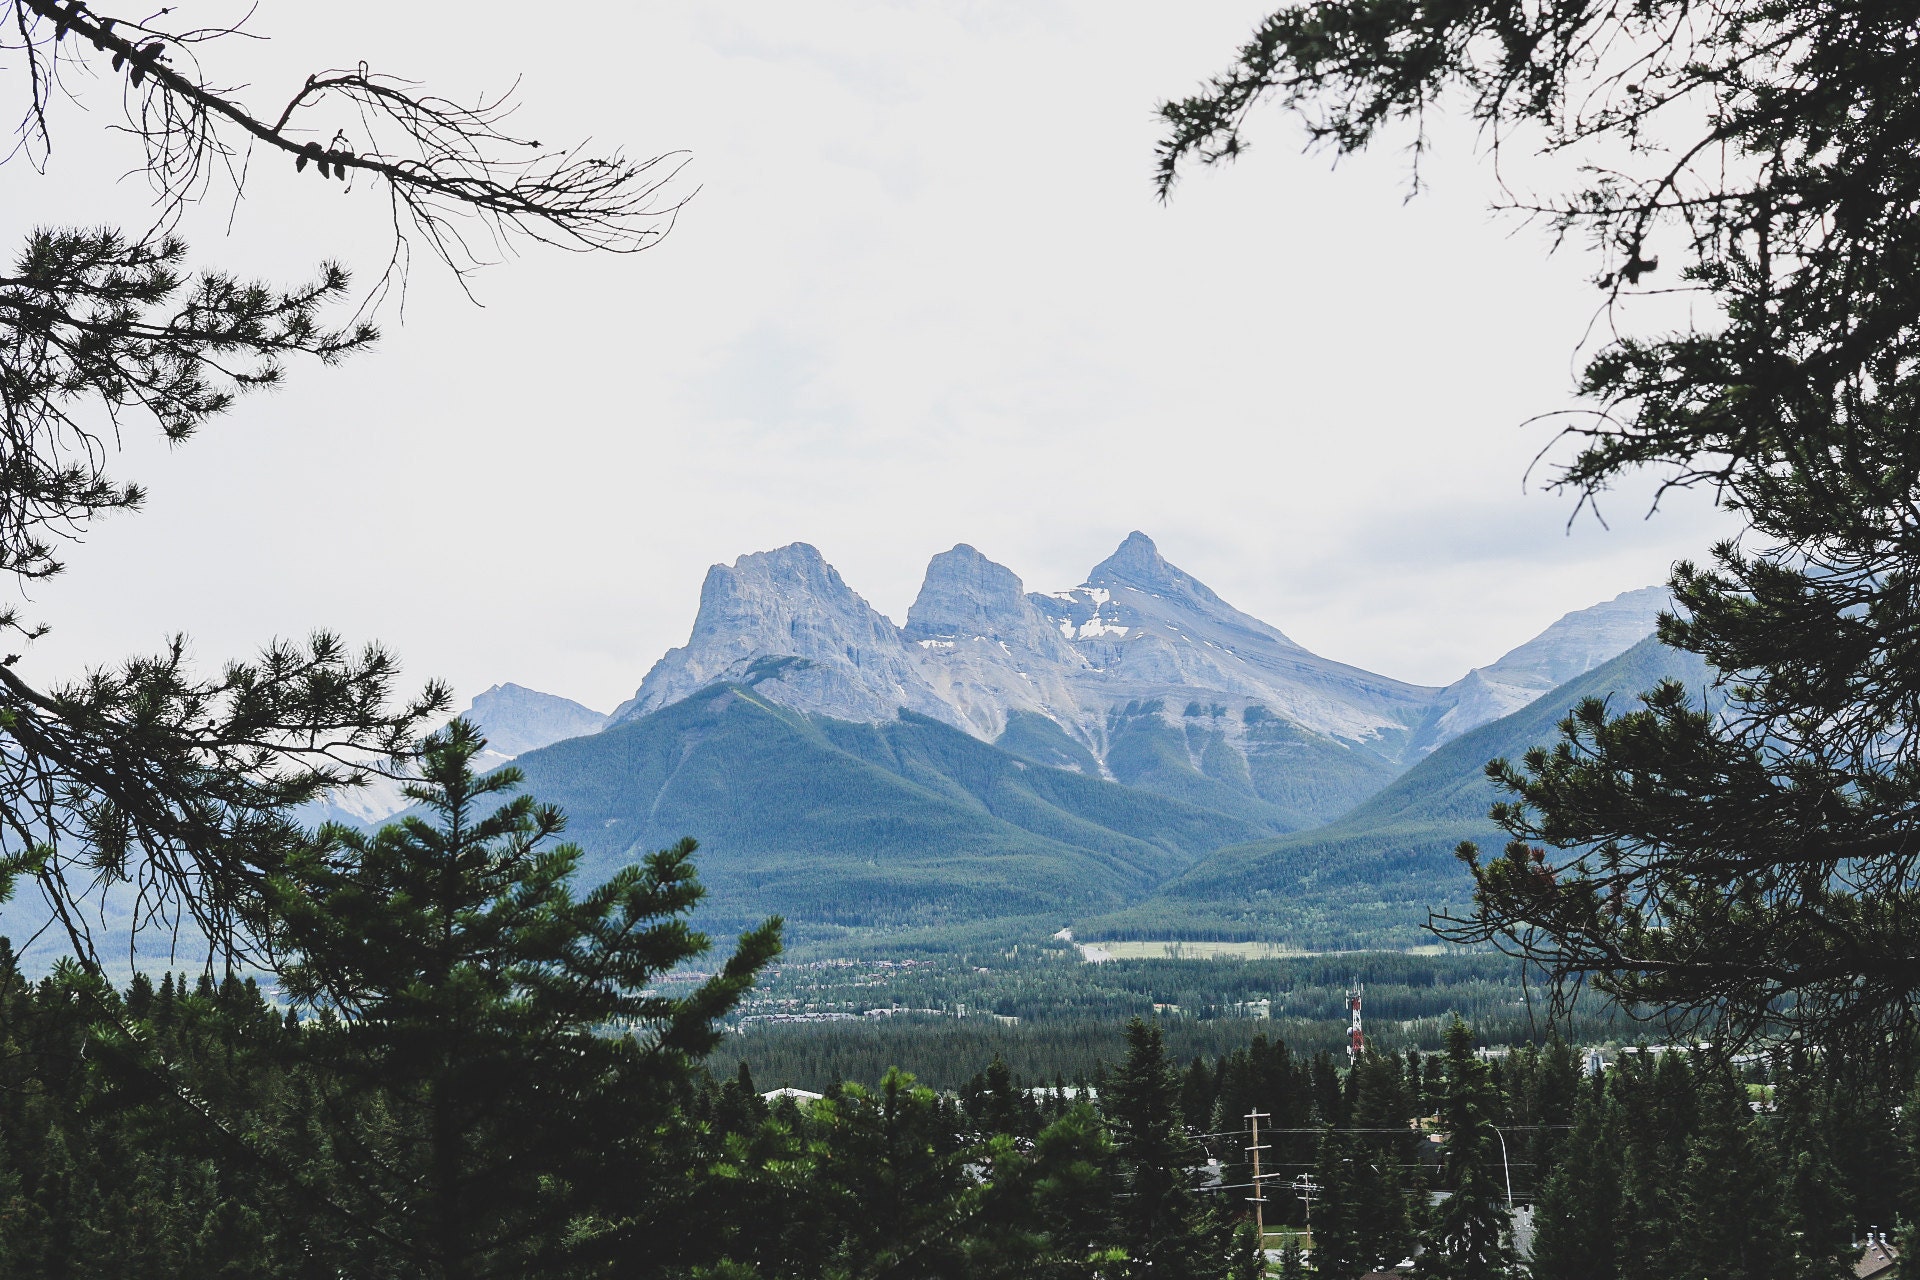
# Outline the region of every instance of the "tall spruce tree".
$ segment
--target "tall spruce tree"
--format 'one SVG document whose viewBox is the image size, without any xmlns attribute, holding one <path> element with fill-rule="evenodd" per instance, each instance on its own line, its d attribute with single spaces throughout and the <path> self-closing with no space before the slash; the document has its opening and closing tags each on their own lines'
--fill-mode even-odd
<svg viewBox="0 0 1920 1280">
<path fill-rule="evenodd" d="M 1503 1146 L 1494 1125 L 1501 1101 L 1489 1068 L 1474 1055 L 1471 1031 L 1457 1017 L 1446 1033 L 1446 1089 L 1442 1118 L 1446 1131 L 1446 1199 L 1434 1208 L 1418 1262 L 1418 1274 L 1440 1280 L 1499 1280 L 1513 1273 L 1514 1265 Z"/>
<path fill-rule="evenodd" d="M 815 1201 L 811 1211 L 835 1218 L 842 1240 L 827 1270 L 958 1274 L 959 1233 L 953 1230 L 954 1202 L 968 1186 L 967 1153 L 943 1129 L 936 1095 L 902 1071 L 890 1070 L 875 1090 L 849 1083 L 830 1092 L 814 1113 L 827 1152 L 809 1189 Z"/>
<path fill-rule="evenodd" d="M 1352 1135 L 1340 1128 L 1323 1129 L 1314 1171 L 1314 1181 L 1319 1185 L 1318 1197 L 1311 1214 L 1312 1261 L 1316 1275 L 1331 1280 L 1351 1280 L 1374 1266 L 1367 1236 L 1367 1225 L 1361 1215 L 1354 1170 L 1355 1146 Z"/>
<path fill-rule="evenodd" d="M 1622 1208 L 1616 1254 L 1624 1280 L 1662 1280 L 1684 1269 L 1688 1261 L 1681 1235 L 1682 1175 L 1695 1120 L 1693 1081 L 1683 1053 L 1671 1051 L 1655 1055 L 1645 1050 L 1623 1056 L 1608 1080 L 1619 1107 L 1622 1138 Z"/>
<path fill-rule="evenodd" d="M 1506 1122 L 1519 1131 L 1514 1157 L 1520 1163 L 1519 1190 L 1530 1199 L 1557 1163 L 1558 1148 L 1571 1124 L 1579 1092 L 1580 1072 L 1571 1047 L 1554 1031 L 1543 1048 L 1530 1044 L 1519 1047 L 1508 1060 L 1511 1071 Z"/>
<path fill-rule="evenodd" d="M 1774 1064 L 1772 1158 L 1779 1171 L 1782 1218 L 1796 1259 L 1797 1274 L 1807 1280 L 1841 1280 L 1851 1273 L 1853 1259 L 1851 1210 L 1844 1182 L 1833 1160 L 1829 1083 L 1801 1049 L 1778 1056 Z"/>
<path fill-rule="evenodd" d="M 1249 1112 L 1260 1111 L 1264 1171 L 1297 1173 L 1310 1168 L 1314 1147 L 1310 1131 L 1312 1120 L 1311 1090 L 1304 1063 L 1294 1057 L 1286 1043 L 1259 1033 L 1246 1048 L 1233 1051 L 1220 1060 L 1216 1131 L 1249 1132 Z M 1271 1223 L 1302 1221 L 1300 1201 L 1268 1183 L 1266 1220 Z M 1252 1173 L 1244 1141 L 1224 1152 L 1222 1176 L 1229 1184 L 1248 1184 Z"/>
<path fill-rule="evenodd" d="M 1729 1280 L 1781 1280 L 1796 1273 L 1794 1251 L 1787 1237 L 1780 1208 L 1780 1186 L 1770 1155 L 1754 1133 L 1744 1088 L 1722 1065 L 1703 1064 L 1697 1075 L 1698 1120 L 1689 1141 L 1680 1187 L 1682 1208 L 1681 1242 L 1687 1274 L 1724 1276 Z"/>
<path fill-rule="evenodd" d="M 1127 1257 L 1115 1266 L 1121 1274 L 1158 1280 L 1197 1280 L 1222 1276 L 1228 1266 L 1234 1218 L 1205 1205 L 1196 1190 L 1196 1169 L 1204 1159 L 1180 1121 L 1178 1078 L 1166 1055 L 1160 1028 L 1135 1018 L 1126 1029 L 1128 1056 L 1108 1080 L 1100 1099 L 1113 1136 L 1120 1185 L 1115 1234 Z"/>
<path fill-rule="evenodd" d="M 1445 113 L 1470 118 L 1502 159 L 1502 192 L 1517 192 L 1522 151 L 1551 153 L 1543 194 L 1512 197 L 1510 206 L 1594 247 L 1611 322 L 1581 372 L 1556 486 L 1592 501 L 1628 472 L 1650 468 L 1666 485 L 1702 486 L 1747 526 L 1703 563 L 1676 565 L 1662 640 L 1700 655 L 1723 675 L 1712 700 L 1673 683 L 1648 693 L 1638 709 L 1591 700 L 1567 718 L 1560 743 L 1491 769 L 1514 798 L 1495 812 L 1512 837 L 1503 857 L 1462 849 L 1477 881 L 1474 916 L 1442 923 L 1451 938 L 1497 943 L 1632 1004 L 1689 1010 L 1728 1038 L 1790 1023 L 1820 1039 L 1871 1043 L 1915 1014 L 1911 958 L 1920 947 L 1920 590 L 1920 219 L 1920 89 L 1911 71 L 1920 13 L 1912 3 L 1650 0 L 1630 5 L 1569 0 L 1314 0 L 1284 6 L 1263 21 L 1230 69 L 1193 97 L 1168 104 L 1159 185 L 1168 192 L 1183 163 L 1238 156 L 1253 106 L 1268 96 L 1297 111 L 1314 141 L 1346 153 Z M 1637 333 L 1618 305 L 1646 291 L 1692 293 L 1691 321 L 1671 333 Z"/>
<path fill-rule="evenodd" d="M 1560 1147 L 1560 1156 L 1537 1202 L 1531 1270 L 1534 1280 L 1611 1280 L 1620 1274 L 1616 1251 L 1622 1205 L 1619 1118 L 1602 1076 L 1596 1076 L 1580 1095 L 1570 1133 Z"/>
<path fill-rule="evenodd" d="M 570 885 L 581 855 L 576 845 L 552 843 L 565 817 L 522 793 L 488 808 L 522 781 L 511 766 L 476 778 L 471 765 L 486 740 L 463 719 L 423 744 L 420 780 L 406 789 L 422 810 L 367 836 L 338 826 L 270 883 L 266 920 L 290 1000 L 325 1013 L 298 1036 L 302 1052 L 334 1095 L 335 1143 L 360 1155 L 342 1166 L 345 1185 L 332 1191 L 391 1246 L 385 1266 L 441 1280 L 542 1275 L 580 1258 L 607 1260 L 646 1240 L 674 1239 L 671 1220 L 686 1193 L 687 1125 L 675 1119 L 686 1098 L 691 1063 L 718 1042 L 715 1021 L 732 1007 L 780 945 L 777 919 L 745 935 L 719 973 L 681 997 L 655 994 L 654 979 L 710 949 L 682 918 L 701 898 L 688 839 L 577 893 Z"/>
<path fill-rule="evenodd" d="M 1415 1219 L 1411 1197 L 1422 1189 L 1414 1167 L 1422 1138 L 1412 1127 L 1413 1109 L 1398 1057 L 1367 1053 L 1360 1058 L 1349 1075 L 1352 1132 L 1349 1193 L 1353 1198 L 1360 1231 L 1362 1257 L 1370 1269 L 1382 1270 L 1399 1264 L 1415 1252 Z"/>
</svg>

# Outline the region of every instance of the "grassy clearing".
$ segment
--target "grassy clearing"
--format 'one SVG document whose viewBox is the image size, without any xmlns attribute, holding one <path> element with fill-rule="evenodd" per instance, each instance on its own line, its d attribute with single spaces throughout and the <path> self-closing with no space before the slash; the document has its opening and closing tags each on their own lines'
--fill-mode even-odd
<svg viewBox="0 0 1920 1280">
<path fill-rule="evenodd" d="M 1230 959 L 1249 960 L 1286 959 L 1343 953 L 1311 951 L 1279 943 L 1250 941 L 1167 940 L 1114 940 L 1079 943 L 1082 959 L 1091 962 L 1114 960 L 1211 960 Z M 1441 945 L 1406 948 L 1402 954 L 1428 956 L 1447 955 L 1451 949 Z"/>
</svg>

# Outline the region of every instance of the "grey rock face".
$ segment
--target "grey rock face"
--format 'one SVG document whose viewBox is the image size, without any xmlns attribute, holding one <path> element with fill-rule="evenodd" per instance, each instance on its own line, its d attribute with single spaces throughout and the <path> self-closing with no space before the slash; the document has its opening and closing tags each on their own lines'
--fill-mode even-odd
<svg viewBox="0 0 1920 1280">
<path fill-rule="evenodd" d="M 1438 690 L 1397 681 L 1313 655 L 1277 629 L 1232 607 L 1199 581 L 1167 562 L 1146 534 L 1135 531 L 1077 590 L 1032 598 L 1090 664 L 1106 701 L 1197 692 L 1228 695 L 1261 705 L 1311 731 L 1396 756 L 1411 727 L 1418 723 Z"/>
<path fill-rule="evenodd" d="M 1072 681 L 1087 669 L 1087 661 L 1056 631 L 1050 618 L 1027 597 L 1019 577 L 964 543 L 933 557 L 903 634 L 918 649 L 917 660 L 934 691 L 955 710 L 960 726 L 986 740 L 998 740 L 1015 712 L 1028 711 L 1053 719 L 1084 745 L 1095 741 L 1098 720 L 1081 709 Z"/>
<path fill-rule="evenodd" d="M 708 571 L 689 644 L 669 651 L 648 673 L 634 697 L 614 711 L 614 722 L 644 715 L 721 681 L 769 685 L 768 696 L 791 709 L 865 722 L 891 721 L 902 707 L 953 723 L 960 723 L 955 709 L 933 691 L 899 629 L 850 589 L 813 546 L 799 542 L 776 550 L 742 556 L 731 566 L 715 565 Z M 771 665 L 763 659 L 795 659 Z"/>
<path fill-rule="evenodd" d="M 966 544 L 960 544 L 930 560 L 919 594 L 910 609 L 904 632 L 907 639 L 948 638 L 961 635 L 994 638 L 1024 638 L 1033 621 L 1019 577 Z"/>
<path fill-rule="evenodd" d="M 888 723 L 906 708 L 997 742 L 1021 716 L 1023 740 L 1034 737 L 1034 716 L 1060 727 L 1109 776 L 1151 776 L 1170 791 L 1234 789 L 1254 806 L 1334 804 L 1362 779 L 1399 765 L 1621 653 L 1649 631 L 1666 594 L 1650 588 L 1562 619 L 1540 636 L 1444 690 L 1408 684 L 1314 655 L 1279 630 L 1237 609 L 1163 557 L 1150 538 L 1135 531 L 1077 589 L 1027 594 L 1018 576 L 964 543 L 934 557 L 904 627 L 896 627 L 852 590 L 814 548 L 799 543 L 710 569 L 691 638 L 658 662 L 614 719 L 646 715 L 721 680 L 749 684 L 762 696 L 791 709 L 869 723 Z M 1340 758 L 1355 755 L 1350 777 Z"/>
</svg>

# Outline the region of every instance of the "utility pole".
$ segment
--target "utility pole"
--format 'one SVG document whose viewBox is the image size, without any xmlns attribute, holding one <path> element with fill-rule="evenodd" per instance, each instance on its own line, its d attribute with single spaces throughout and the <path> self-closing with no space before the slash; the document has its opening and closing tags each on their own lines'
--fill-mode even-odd
<svg viewBox="0 0 1920 1280">
<path fill-rule="evenodd" d="M 1306 1228 L 1309 1242 L 1312 1238 L 1311 1211 L 1313 1196 L 1322 1188 L 1314 1182 L 1310 1173 L 1302 1173 L 1295 1178 L 1291 1185 L 1295 1192 L 1303 1201 L 1305 1206 Z"/>
<path fill-rule="evenodd" d="M 1248 1113 L 1251 1142 L 1247 1149 L 1251 1152 L 1252 1182 L 1252 1195 L 1247 1198 L 1254 1206 L 1257 1232 L 1261 1249 L 1265 1248 L 1265 1239 L 1263 1209 L 1264 1203 L 1262 1178 L 1260 1170 L 1260 1152 L 1266 1148 L 1259 1142 L 1258 1121 L 1263 1118 L 1271 1118 L 1270 1113 L 1260 1113 L 1256 1109 Z"/>
</svg>

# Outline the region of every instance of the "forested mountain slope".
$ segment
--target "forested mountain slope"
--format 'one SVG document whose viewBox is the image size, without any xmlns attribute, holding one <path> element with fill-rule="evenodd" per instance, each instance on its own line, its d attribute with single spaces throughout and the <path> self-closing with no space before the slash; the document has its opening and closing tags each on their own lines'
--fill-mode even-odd
<svg viewBox="0 0 1920 1280">
<path fill-rule="evenodd" d="M 1441 747 L 1343 818 L 1319 829 L 1220 848 L 1177 876 L 1138 906 L 1077 922 L 1077 937 L 1255 938 L 1276 940 L 1312 949 L 1416 945 L 1433 940 L 1421 929 L 1429 911 L 1462 910 L 1468 903 L 1471 882 L 1452 851 L 1467 838 L 1498 848 L 1505 837 L 1485 816 L 1498 795 L 1483 771 L 1489 759 L 1518 757 L 1529 748 L 1558 740 L 1558 723 L 1580 700 L 1598 695 L 1625 709 L 1637 694 L 1669 678 L 1704 691 L 1711 672 L 1697 656 L 1670 649 L 1650 637 L 1609 662 L 1567 682 L 1519 711 L 1473 730 Z"/>
<path fill-rule="evenodd" d="M 639 855 L 690 834 L 701 840 L 700 874 L 712 893 L 701 917 L 710 927 L 731 928 L 776 912 L 787 916 L 797 931 L 925 927 L 1012 916 L 1040 916 L 1064 926 L 1073 916 L 1125 905 L 1222 844 L 1244 841 L 1263 833 L 1255 823 L 1061 768 L 1033 763 L 934 719 L 909 713 L 879 725 L 795 713 L 740 685 L 717 685 L 646 716 L 526 754 L 517 761 L 533 794 L 569 813 L 569 835 L 588 850 L 585 878 L 596 880 Z"/>
</svg>

